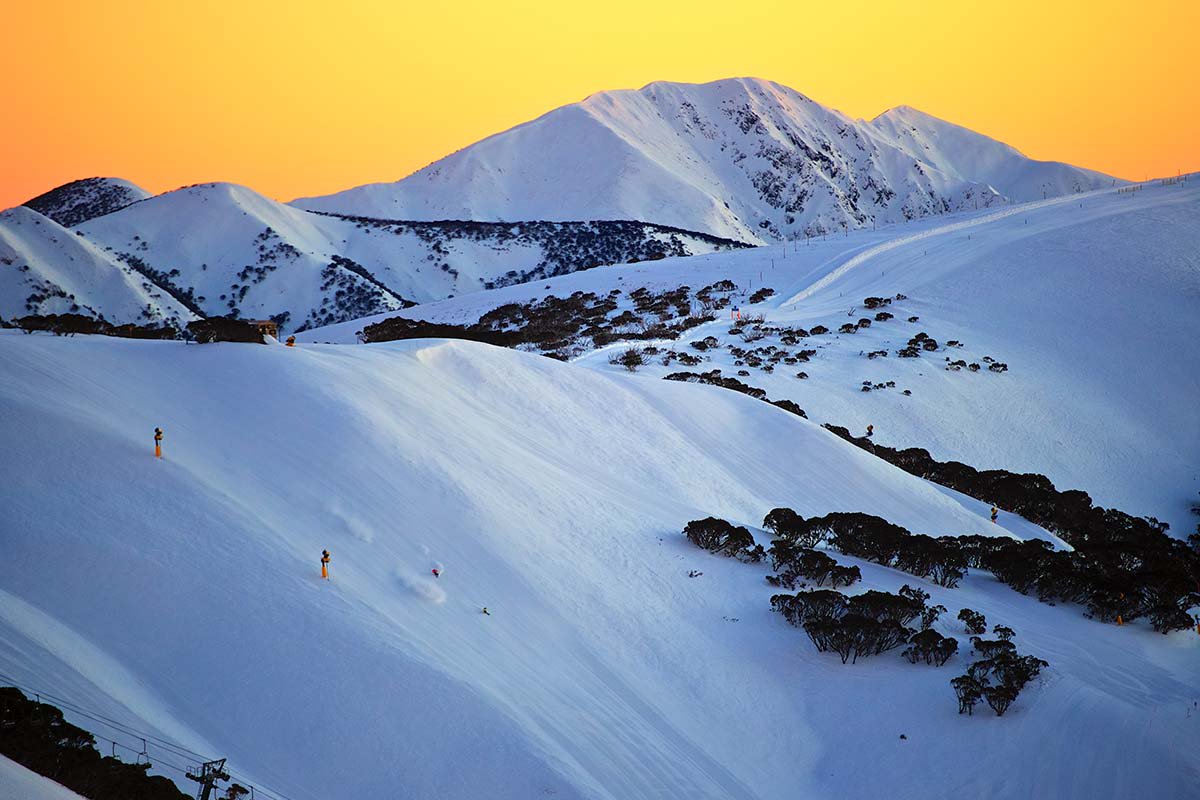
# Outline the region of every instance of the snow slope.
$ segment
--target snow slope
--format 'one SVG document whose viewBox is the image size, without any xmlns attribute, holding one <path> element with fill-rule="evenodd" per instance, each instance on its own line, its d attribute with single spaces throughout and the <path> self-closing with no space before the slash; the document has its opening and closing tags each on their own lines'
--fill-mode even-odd
<svg viewBox="0 0 1200 800">
<path fill-rule="evenodd" d="M 7 758 L 0 755 L 0 797 L 9 798 L 13 800 L 82 800 L 79 795 Z"/>
<path fill-rule="evenodd" d="M 992 533 L 1044 535 L 1017 519 L 992 527 L 982 505 L 911 477 L 782 410 L 725 390 L 615 374 L 472 343 L 427 341 L 356 347 L 309 345 L 293 348 L 0 334 L 0 507 L 4 507 L 0 671 L 203 753 L 231 757 L 234 774 L 296 799 L 329 797 L 864 798 L 1188 797 L 1200 773 L 1196 748 L 1199 636 L 1099 625 L 1070 608 L 1044 606 L 977 573 L 951 591 L 866 563 L 862 588 L 920 584 L 953 611 L 968 605 L 1017 630 L 1018 644 L 1053 664 L 1004 718 L 959 717 L 948 681 L 964 665 L 961 655 L 946 670 L 909 666 L 893 653 L 849 667 L 823 654 L 769 610 L 764 568 L 713 557 L 681 541 L 685 521 L 712 513 L 752 525 L 780 503 L 806 514 L 862 509 L 930 534 Z M 165 459 L 151 459 L 149 433 L 156 424 L 166 428 Z M 333 551 L 332 581 L 320 582 L 315 562 L 322 547 Z M 962 636 L 956 621 L 939 627 Z"/>
<path fill-rule="evenodd" d="M 30 314 L 82 313 L 106 318 L 113 322 L 160 323 L 185 324 L 196 317 L 189 309 L 146 277 L 102 250 L 83 237 L 26 206 L 0 212 L 0 317 L 11 319 Z"/>
<path fill-rule="evenodd" d="M 1189 509 L 1200 491 L 1195 455 L 1200 452 L 1200 419 L 1193 408 L 1200 391 L 1200 350 L 1195 341 L 1200 274 L 1200 180 L 1123 192 L 1103 191 L 835 237 L 805 245 L 780 246 L 567 276 L 543 285 L 515 287 L 408 309 L 405 316 L 457 323 L 472 321 L 494 306 L 552 294 L 623 289 L 623 308 L 629 306 L 628 292 L 642 285 L 658 290 L 687 285 L 695 290 L 727 277 L 740 287 L 734 298 L 749 313 L 764 313 L 769 325 L 837 328 L 876 313 L 862 308 L 863 297 L 905 294 L 909 299 L 884 308 L 897 317 L 850 336 L 811 337 L 789 351 L 812 347 L 818 352 L 807 364 L 764 370 L 736 365 L 728 345 L 751 348 L 780 342 L 775 336 L 749 344 L 729 332 L 728 316 L 691 332 L 675 348 L 712 334 L 722 343 L 695 372 L 717 369 L 766 390 L 770 397 L 794 399 L 814 420 L 845 425 L 858 432 L 874 423 L 877 440 L 894 447 L 926 446 L 936 458 L 961 460 L 973 466 L 1045 473 L 1060 487 L 1087 490 L 1097 503 L 1170 522 L 1174 534 L 1186 536 L 1197 524 Z M 954 339 L 966 344 L 913 359 L 896 358 L 896 351 L 921 330 L 943 343 Z M 310 341 L 349 342 L 372 318 L 305 333 Z M 1009 364 L 1008 373 L 945 371 L 945 358 L 980 363 L 985 355 Z M 608 358 L 628 346 L 619 344 L 584 357 L 581 363 L 609 370 Z M 765 285 L 777 291 L 771 299 L 749 308 L 748 295 Z M 885 391 L 860 392 L 863 380 L 898 384 Z M 656 377 L 682 369 L 654 364 L 643 371 Z M 888 350 L 887 358 L 867 359 L 866 352 Z"/>
<path fill-rule="evenodd" d="M 24 205 L 46 216 L 67 227 L 72 227 L 90 219 L 110 213 L 151 196 L 149 192 L 124 179 L 95 177 L 73 181 L 55 188 L 28 201 Z"/>
<path fill-rule="evenodd" d="M 1008 200 L 1025 200 L 1107 186 L 1113 179 L 1092 171 L 1027 159 L 1006 145 L 909 109 L 895 109 L 870 122 L 855 120 L 776 83 L 741 77 L 699 85 L 657 82 L 640 89 L 602 92 L 456 152 L 398 182 L 371 184 L 323 197 L 298 199 L 294 204 L 302 208 L 404 219 L 643 219 L 751 242 L 769 242 L 992 205 Z"/>
<path fill-rule="evenodd" d="M 908 106 L 901 106 L 887 111 L 870 121 L 871 127 L 891 143 L 908 153 L 914 159 L 936 165 L 942 171 L 962 179 L 981 182 L 994 187 L 1012 201 L 1023 202 L 1086 191 L 1108 185 L 1106 176 L 1059 162 L 1038 161 L 1028 158 L 1012 147 L 971 130 L 940 119 Z"/>
<path fill-rule="evenodd" d="M 658 253 L 707 253 L 733 244 L 710 237 L 641 223 L 564 224 L 522 223 L 502 227 L 464 223 L 414 224 L 394 221 L 344 218 L 311 213 L 271 200 L 245 187 L 221 183 L 198 185 L 167 193 L 81 225 L 78 230 L 117 260 L 149 272 L 161 286 L 170 286 L 208 316 L 237 312 L 244 318 L 278 318 L 289 331 L 401 308 L 412 302 L 439 299 L 488 287 Z"/>
</svg>

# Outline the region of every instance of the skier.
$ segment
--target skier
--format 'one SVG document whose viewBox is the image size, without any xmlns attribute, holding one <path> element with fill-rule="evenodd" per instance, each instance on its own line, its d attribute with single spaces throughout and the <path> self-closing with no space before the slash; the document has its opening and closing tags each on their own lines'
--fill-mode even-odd
<svg viewBox="0 0 1200 800">
<path fill-rule="evenodd" d="M 991 508 L 990 515 L 991 521 L 994 525 L 997 521 L 998 515 L 998 509 L 994 504 Z"/>
<path fill-rule="evenodd" d="M 296 339 L 294 335 L 289 335 L 286 340 L 286 347 L 295 347 Z"/>
<path fill-rule="evenodd" d="M 868 424 L 866 431 L 866 437 L 873 437 L 873 424 Z"/>
<path fill-rule="evenodd" d="M 432 568 L 431 572 L 435 578 L 440 578 L 440 569 L 438 568 Z"/>
<path fill-rule="evenodd" d="M 481 613 L 485 615 L 490 615 L 490 613 L 487 607 L 486 606 L 482 608 Z"/>
<path fill-rule="evenodd" d="M 329 579 L 328 570 L 328 565 L 330 561 L 330 554 L 328 550 L 323 550 L 321 560 L 320 558 L 321 568 L 321 572 L 322 578 L 327 580 Z"/>
<path fill-rule="evenodd" d="M 163 438 L 163 433 L 162 428 L 156 427 L 154 432 L 155 454 L 155 458 L 162 458 L 161 446 L 161 442 Z"/>
</svg>

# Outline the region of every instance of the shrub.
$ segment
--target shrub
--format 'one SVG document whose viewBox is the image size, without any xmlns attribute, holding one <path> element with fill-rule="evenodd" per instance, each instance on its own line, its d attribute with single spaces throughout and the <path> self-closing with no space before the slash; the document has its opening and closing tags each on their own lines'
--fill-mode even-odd
<svg viewBox="0 0 1200 800">
<path fill-rule="evenodd" d="M 827 555 L 818 551 L 797 546 L 783 539 L 777 539 L 768 551 L 772 566 L 779 574 L 767 578 L 772 585 L 794 589 L 801 578 L 811 581 L 817 586 L 822 586 L 828 582 L 831 587 L 848 586 L 862 578 L 859 568 L 855 566 L 843 567 Z"/>
<path fill-rule="evenodd" d="M 915 664 L 919 661 L 941 667 L 957 651 L 958 645 L 957 640 L 951 637 L 945 637 L 930 629 L 924 629 L 911 635 L 908 640 L 908 647 L 901 653 L 909 662 Z"/>
<path fill-rule="evenodd" d="M 986 620 L 983 614 L 967 608 L 962 608 L 956 617 L 963 622 L 968 633 L 975 634 L 982 634 L 986 632 Z"/>
<path fill-rule="evenodd" d="M 764 556 L 763 548 L 755 543 L 752 534 L 744 527 L 736 527 L 727 521 L 712 517 L 701 520 L 690 521 L 682 532 L 692 543 L 711 552 L 725 555 L 749 563 L 761 561 Z"/>
<path fill-rule="evenodd" d="M 609 363 L 616 365 L 624 366 L 627 370 L 632 372 L 645 363 L 641 352 L 634 348 L 629 348 L 619 355 L 612 358 Z"/>
</svg>

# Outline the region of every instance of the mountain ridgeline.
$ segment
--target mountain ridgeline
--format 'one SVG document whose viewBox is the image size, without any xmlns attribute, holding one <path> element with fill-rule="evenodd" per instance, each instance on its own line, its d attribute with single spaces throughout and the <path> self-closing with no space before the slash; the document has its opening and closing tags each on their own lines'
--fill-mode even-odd
<svg viewBox="0 0 1200 800">
<path fill-rule="evenodd" d="M 800 238 L 862 227 L 1112 186 L 1113 178 L 1064 164 L 1031 160 L 1009 146 L 903 105 L 870 121 L 856 120 L 776 83 L 743 77 L 698 85 L 658 82 L 638 90 L 604 91 L 456 152 L 398 182 L 373 184 L 327 196 L 296 200 L 295 205 L 309 209 L 408 219 L 642 219 L 755 243 Z"/>
<path fill-rule="evenodd" d="M 114 323 L 183 325 L 202 316 L 274 319 L 283 331 L 299 331 L 471 293 L 601 266 L 707 253 L 1094 189 L 1116 182 L 1109 177 L 1059 163 L 1032 161 L 1007 145 L 909 108 L 895 108 L 870 121 L 854 120 L 781 85 L 754 79 L 732 79 L 699 85 L 656 82 L 638 90 L 602 92 L 463 149 L 396 183 L 376 184 L 285 205 L 234 183 L 200 184 L 155 196 L 120 178 L 91 178 L 69 183 L 0 214 L 0 318 L 77 312 Z"/>
</svg>

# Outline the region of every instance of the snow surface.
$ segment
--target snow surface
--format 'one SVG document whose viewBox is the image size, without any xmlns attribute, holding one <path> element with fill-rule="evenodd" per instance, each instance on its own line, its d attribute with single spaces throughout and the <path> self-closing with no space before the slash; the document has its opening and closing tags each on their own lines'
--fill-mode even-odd
<svg viewBox="0 0 1200 800">
<path fill-rule="evenodd" d="M 472 322 L 493 306 L 582 290 L 700 288 L 727 277 L 740 285 L 735 297 L 747 313 L 763 313 L 769 325 L 837 327 L 875 314 L 861 307 L 865 296 L 909 296 L 885 309 L 897 317 L 851 336 L 812 337 L 789 349 L 818 349 L 811 362 L 738 378 L 778 398 L 794 399 L 816 421 L 844 425 L 859 433 L 873 423 L 877 441 L 895 447 L 925 446 L 940 460 L 955 459 L 976 467 L 1045 473 L 1059 487 L 1087 490 L 1097 503 L 1170 522 L 1173 534 L 1187 536 L 1197 524 L 1190 510 L 1200 489 L 1195 457 L 1200 451 L 1200 347 L 1196 340 L 1200 294 L 1200 179 L 1130 192 L 1103 191 L 835 237 L 811 243 L 766 248 L 606 269 L 410 308 L 404 316 L 455 323 Z M 959 340 L 966 345 L 902 360 L 894 353 L 921 330 L 940 341 Z M 689 332 L 674 348 L 713 334 L 722 344 L 753 348 L 773 340 L 748 344 L 731 334 L 727 310 L 721 320 Z M 385 317 L 375 317 L 306 332 L 301 340 L 351 343 L 362 327 Z M 703 353 L 711 360 L 691 371 L 719 369 L 732 378 L 740 368 L 726 349 Z M 612 370 L 607 359 L 630 345 L 616 344 L 581 358 L 581 364 Z M 983 364 L 981 373 L 945 371 L 945 357 Z M 763 285 L 776 289 L 774 297 L 752 308 L 744 301 Z M 985 354 L 1010 365 L 1002 376 L 986 372 Z M 895 389 L 862 393 L 862 381 L 898 383 Z M 658 377 L 685 367 L 645 367 L 640 374 Z M 886 348 L 890 357 L 869 361 L 864 353 Z"/>
<path fill-rule="evenodd" d="M 966 646 L 945 669 L 908 665 L 893 653 L 845 667 L 769 610 L 765 569 L 708 555 L 678 534 L 687 520 L 712 514 L 753 526 L 777 504 L 808 514 L 863 510 L 929 534 L 1046 535 L 1009 514 L 993 527 L 983 505 L 910 476 L 781 409 L 726 390 L 617 374 L 468 342 L 421 341 L 364 346 L 208 345 L 0 333 L 0 507 L 4 508 L 0 672 L 205 754 L 230 757 L 234 775 L 291 797 L 708 798 L 1188 797 L 1199 779 L 1200 636 L 1098 624 L 1071 607 L 1043 605 L 975 572 L 953 591 L 865 562 L 861 589 L 919 585 L 951 610 L 938 629 L 965 638 L 953 614 L 966 605 L 1016 629 L 1019 647 L 1052 663 L 1004 718 L 959 716 L 948 680 L 964 668 Z M 166 429 L 165 459 L 150 457 L 153 426 Z M 320 549 L 332 550 L 332 581 L 318 579 Z"/>
<path fill-rule="evenodd" d="M 640 89 L 601 92 L 458 151 L 397 182 L 369 184 L 327 196 L 294 200 L 298 207 L 389 218 L 506 220 L 521 219 L 641 219 L 758 243 L 790 239 L 1015 201 L 1024 201 L 1114 185 L 1111 177 L 1063 164 L 1030 160 L 1009 146 L 909 108 L 894 109 L 871 121 L 855 120 L 774 82 L 740 77 L 703 84 L 657 82 Z"/>
<path fill-rule="evenodd" d="M 81 800 L 81 796 L 9 759 L 0 754 L 0 798 L 11 800 Z"/>
</svg>

